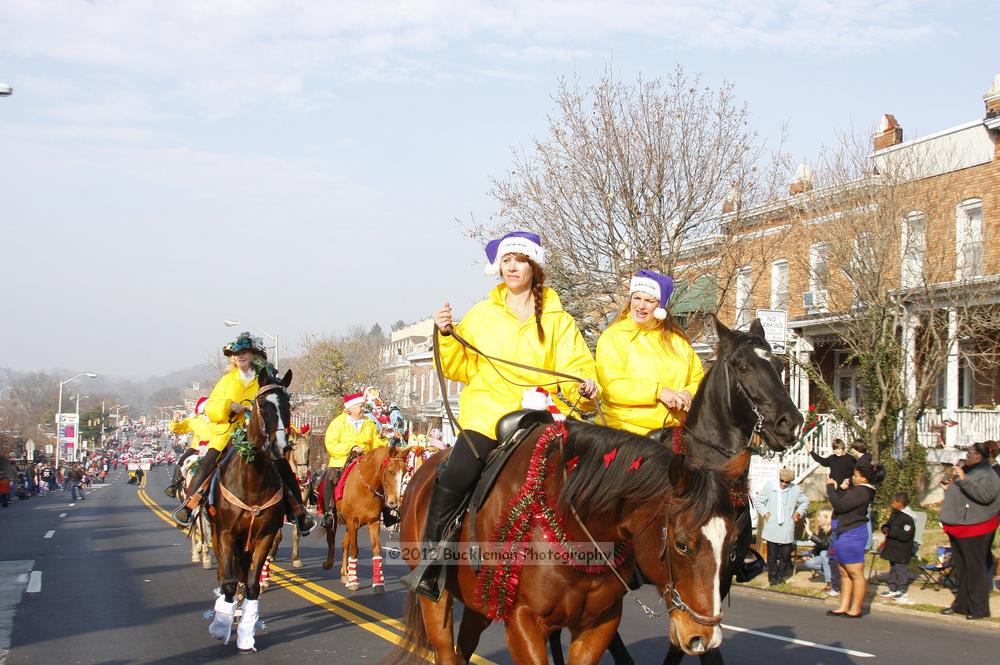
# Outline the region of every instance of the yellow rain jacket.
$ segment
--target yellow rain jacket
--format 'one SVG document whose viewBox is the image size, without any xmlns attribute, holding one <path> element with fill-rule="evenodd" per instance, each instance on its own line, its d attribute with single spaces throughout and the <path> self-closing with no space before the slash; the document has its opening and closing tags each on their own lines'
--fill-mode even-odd
<svg viewBox="0 0 1000 665">
<path fill-rule="evenodd" d="M 244 424 L 245 420 L 243 416 L 236 416 L 231 410 L 231 404 L 235 402 L 250 407 L 259 390 L 255 373 L 249 382 L 245 382 L 237 369 L 233 368 L 222 377 L 215 386 L 205 404 L 205 414 L 212 425 L 212 436 L 209 440 L 209 448 L 221 452 L 229 443 L 232 433 L 240 426 Z"/>
<path fill-rule="evenodd" d="M 386 446 L 387 442 L 378 435 L 378 430 L 374 422 L 363 416 L 363 423 L 360 429 L 356 430 L 350 422 L 347 412 L 343 412 L 332 420 L 326 431 L 324 442 L 329 458 L 328 467 L 340 468 L 344 467 L 352 449 L 356 446 L 361 448 L 366 453 L 379 447 Z"/>
<path fill-rule="evenodd" d="M 490 293 L 486 299 L 476 304 L 455 327 L 459 335 L 486 354 L 524 364 L 561 372 L 585 379 L 596 379 L 594 360 L 572 316 L 563 309 L 558 295 L 551 289 L 544 289 L 541 321 L 545 336 L 544 342 L 539 342 L 534 314 L 522 323 L 506 303 L 507 285 L 499 284 Z M 496 422 L 504 415 L 521 408 L 523 392 L 527 387 L 542 386 L 555 395 L 556 387 L 552 381 L 561 381 L 559 391 L 570 404 L 575 404 L 580 397 L 577 383 L 487 360 L 461 345 L 451 336 L 441 335 L 440 339 L 443 370 L 446 377 L 466 384 L 460 394 L 458 419 L 462 427 L 495 439 Z M 582 399 L 578 405 L 585 410 L 594 408 L 593 401 Z M 570 409 L 557 398 L 556 405 L 566 414 Z"/>
<path fill-rule="evenodd" d="M 694 397 L 704 374 L 701 361 L 691 346 L 682 336 L 673 333 L 669 335 L 670 350 L 664 347 L 661 331 L 640 326 L 629 317 L 609 326 L 599 338 L 596 352 L 597 373 L 604 395 L 603 410 L 609 426 L 644 435 L 655 428 L 679 426 L 685 417 L 684 411 L 670 410 L 657 399 L 664 386 L 678 392 L 686 390 Z"/>
<path fill-rule="evenodd" d="M 199 415 L 170 423 L 169 428 L 172 432 L 179 435 L 188 434 L 192 435 L 189 445 L 190 448 L 196 451 L 200 450 L 199 445 L 201 441 L 211 441 L 218 431 L 220 431 L 221 426 L 207 421 L 205 417 Z"/>
</svg>

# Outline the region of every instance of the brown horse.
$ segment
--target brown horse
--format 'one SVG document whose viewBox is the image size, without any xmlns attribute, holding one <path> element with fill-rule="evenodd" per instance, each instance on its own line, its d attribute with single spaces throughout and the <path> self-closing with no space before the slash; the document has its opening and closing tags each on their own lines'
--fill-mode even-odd
<svg viewBox="0 0 1000 665">
<path fill-rule="evenodd" d="M 690 654 L 701 652 L 721 641 L 718 583 L 721 563 L 728 560 L 736 532 L 729 492 L 732 479 L 741 469 L 714 472 L 687 465 L 687 460 L 647 437 L 571 420 L 564 426 L 538 427 L 512 455 L 478 514 L 474 540 L 465 521 L 455 551 L 458 564 L 446 566 L 447 583 L 439 602 L 411 593 L 405 649 L 412 663 L 432 649 L 437 664 L 466 663 L 473 654 L 481 633 L 493 619 L 505 621 L 508 648 L 515 663 L 547 662 L 546 644 L 549 634 L 566 626 L 571 629 L 570 661 L 575 664 L 597 663 L 615 634 L 622 612 L 622 601 L 637 553 L 662 585 L 673 615 L 669 638 Z M 418 563 L 422 528 L 437 466 L 448 455 L 446 451 L 430 459 L 414 476 L 403 502 L 401 538 L 403 557 L 412 568 Z M 477 575 L 467 556 L 476 542 L 492 555 Z M 452 625 L 453 598 L 464 604 L 456 651 Z M 613 544 L 608 560 L 578 543 Z M 537 563 L 520 567 L 518 560 Z"/>
<path fill-rule="evenodd" d="M 235 608 L 235 597 L 238 584 L 245 585 L 246 594 L 242 606 L 243 613 L 237 632 L 237 646 L 242 653 L 254 652 L 255 625 L 258 618 L 261 572 L 274 540 L 282 525 L 285 513 L 284 502 L 285 488 L 273 459 L 282 456 L 287 445 L 287 428 L 290 423 L 290 400 L 286 389 L 291 381 L 291 370 L 280 381 L 261 372 L 257 378 L 261 387 L 253 401 L 245 434 L 247 444 L 243 455 L 239 450 L 231 450 L 220 469 L 214 507 L 210 510 L 213 524 L 213 541 L 218 563 L 217 570 L 220 594 L 216 601 L 214 617 L 209 629 L 211 636 L 229 642 Z"/>
<path fill-rule="evenodd" d="M 371 542 L 373 566 L 373 591 L 378 594 L 384 593 L 384 582 L 380 538 L 380 522 L 383 508 L 398 509 L 401 503 L 403 478 L 406 468 L 407 449 L 383 446 L 361 456 L 344 481 L 343 497 L 336 505 L 334 526 L 327 530 L 327 556 L 322 567 L 327 570 L 333 567 L 335 555 L 335 539 L 338 520 L 345 524 L 345 535 L 343 545 L 341 581 L 349 591 L 356 591 L 359 587 L 357 572 L 357 560 L 358 556 L 357 533 L 362 526 L 367 526 Z M 325 501 L 331 501 L 332 497 L 325 497 Z M 325 480 L 320 486 L 325 487 Z"/>
</svg>

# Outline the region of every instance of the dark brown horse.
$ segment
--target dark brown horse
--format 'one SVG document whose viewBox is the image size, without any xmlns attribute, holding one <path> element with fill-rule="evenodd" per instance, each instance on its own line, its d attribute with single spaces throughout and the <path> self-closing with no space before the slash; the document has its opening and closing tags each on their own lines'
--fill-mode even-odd
<svg viewBox="0 0 1000 665">
<path fill-rule="evenodd" d="M 505 621 L 508 650 L 517 664 L 547 662 L 547 637 L 565 626 L 571 629 L 570 661 L 575 664 L 598 663 L 615 633 L 621 617 L 623 598 L 638 548 L 664 569 L 661 580 L 674 616 L 669 635 L 685 651 L 697 654 L 719 643 L 721 614 L 718 583 L 721 564 L 728 561 L 736 530 L 729 494 L 729 478 L 743 469 L 725 475 L 689 466 L 685 459 L 647 437 L 580 422 L 537 428 L 511 457 L 477 517 L 475 538 L 470 537 L 468 521 L 463 525 L 455 552 L 456 564 L 447 566 L 446 588 L 439 602 L 411 594 L 405 645 L 413 662 L 431 650 L 438 664 L 468 663 L 482 632 L 493 619 Z M 417 564 L 426 509 L 438 465 L 448 454 L 442 451 L 416 472 L 403 501 L 401 539 L 402 554 L 412 568 Z M 452 603 L 455 598 L 465 605 L 456 648 L 452 626 Z M 482 544 L 485 564 L 478 576 L 467 556 L 475 542 Z M 579 543 L 605 544 L 603 556 Z"/>
<path fill-rule="evenodd" d="M 383 446 L 361 456 L 344 481 L 343 496 L 336 504 L 334 526 L 327 530 L 327 556 L 322 568 L 331 569 L 335 559 L 335 539 L 338 522 L 345 524 L 341 573 L 341 581 L 349 591 L 356 591 L 359 587 L 357 572 L 358 547 L 357 542 L 357 532 L 363 525 L 368 528 L 372 551 L 373 567 L 373 591 L 378 594 L 384 593 L 384 582 L 380 538 L 380 527 L 383 508 L 398 509 L 402 498 L 403 479 L 406 469 L 407 449 Z"/>
<path fill-rule="evenodd" d="M 291 370 L 280 381 L 261 372 L 257 378 L 261 387 L 253 401 L 245 433 L 246 443 L 242 451 L 232 450 L 221 468 L 213 507 L 210 511 L 213 524 L 213 542 L 218 563 L 217 570 L 220 593 L 215 605 L 215 614 L 209 629 L 211 635 L 228 643 L 231 632 L 238 584 L 245 585 L 245 599 L 242 605 L 243 614 L 237 632 L 237 646 L 242 653 L 254 652 L 255 625 L 259 615 L 260 574 L 285 515 L 284 500 L 285 488 L 273 459 L 282 456 L 287 445 L 287 429 L 291 422 L 289 396 L 286 390 L 291 381 Z"/>
</svg>

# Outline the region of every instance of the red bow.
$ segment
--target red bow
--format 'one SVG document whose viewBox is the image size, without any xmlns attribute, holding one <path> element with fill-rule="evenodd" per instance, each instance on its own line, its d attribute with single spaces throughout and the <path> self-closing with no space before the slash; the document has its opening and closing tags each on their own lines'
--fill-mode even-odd
<svg viewBox="0 0 1000 665">
<path fill-rule="evenodd" d="M 616 457 L 618 448 L 616 448 L 611 451 L 603 456 L 605 468 L 608 468 L 612 462 Z"/>
<path fill-rule="evenodd" d="M 641 454 L 633 461 L 629 468 L 629 472 L 638 470 L 644 458 Z"/>
<path fill-rule="evenodd" d="M 576 468 L 580 460 L 580 456 L 575 456 L 566 462 L 566 467 L 567 471 L 571 471 Z"/>
</svg>

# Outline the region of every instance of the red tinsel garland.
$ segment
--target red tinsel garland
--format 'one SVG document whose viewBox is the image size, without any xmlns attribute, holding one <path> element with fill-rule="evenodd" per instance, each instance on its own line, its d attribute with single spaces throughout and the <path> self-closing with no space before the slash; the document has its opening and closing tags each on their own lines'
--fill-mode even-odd
<svg viewBox="0 0 1000 665">
<path fill-rule="evenodd" d="M 536 443 L 524 482 L 518 492 L 509 502 L 505 518 L 496 528 L 492 541 L 501 545 L 499 563 L 483 567 L 478 577 L 476 593 L 483 603 L 487 616 L 494 620 L 506 621 L 510 616 L 520 581 L 520 572 L 528 553 L 527 542 L 535 527 L 540 528 L 543 537 L 555 553 L 556 558 L 590 575 L 607 571 L 606 564 L 587 565 L 575 562 L 580 556 L 567 540 L 564 523 L 554 501 L 545 493 L 544 482 L 548 474 L 555 467 L 548 459 L 551 445 L 569 434 L 562 422 L 549 426 Z M 631 553 L 631 543 L 617 543 L 612 558 L 613 565 L 620 566 Z"/>
</svg>

